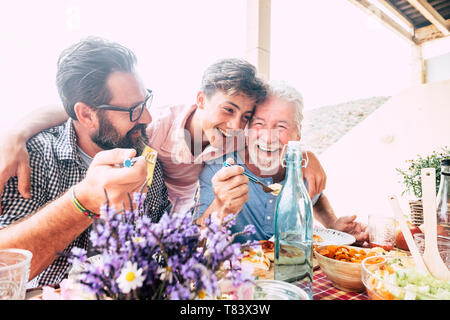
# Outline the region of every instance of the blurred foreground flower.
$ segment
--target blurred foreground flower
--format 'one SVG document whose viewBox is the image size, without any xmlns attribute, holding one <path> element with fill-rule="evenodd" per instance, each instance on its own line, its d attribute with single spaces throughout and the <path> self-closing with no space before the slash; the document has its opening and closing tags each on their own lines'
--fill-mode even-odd
<svg viewBox="0 0 450 320">
<path fill-rule="evenodd" d="M 87 258 L 86 251 L 78 248 L 72 249 L 70 261 L 75 267 L 81 267 L 76 276 L 77 283 L 98 299 L 192 299 L 215 298 L 220 297 L 219 281 L 224 281 L 236 287 L 253 279 L 250 272 L 241 269 L 240 260 L 243 255 L 242 250 L 252 244 L 232 243 L 235 237 L 230 230 L 235 221 L 233 215 L 221 221 L 214 215 L 206 221 L 206 227 L 202 229 L 194 223 L 190 212 L 165 214 L 158 223 L 153 223 L 149 217 L 142 215 L 138 209 L 117 211 L 105 204 L 102 208 L 102 215 L 93 226 L 90 235 L 93 249 L 100 253 L 93 262 L 91 258 Z M 134 202 L 137 209 L 142 205 L 144 198 L 141 194 L 134 194 Z M 246 228 L 243 233 L 248 234 L 254 232 L 252 228 Z"/>
</svg>

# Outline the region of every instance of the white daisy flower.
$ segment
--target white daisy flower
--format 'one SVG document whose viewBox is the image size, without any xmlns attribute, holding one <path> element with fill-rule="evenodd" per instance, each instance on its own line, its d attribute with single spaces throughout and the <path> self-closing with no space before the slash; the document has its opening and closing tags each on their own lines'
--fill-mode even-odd
<svg viewBox="0 0 450 320">
<path fill-rule="evenodd" d="M 142 286 L 143 282 L 144 282 L 145 278 L 142 274 L 143 269 L 137 267 L 137 263 L 131 263 L 129 260 L 121 271 L 121 273 L 118 279 L 118 284 L 121 291 L 126 294 L 135 289 Z"/>
<path fill-rule="evenodd" d="M 135 236 L 137 237 L 133 237 L 133 241 L 136 245 L 140 245 L 141 247 L 145 247 L 146 243 L 146 239 L 145 237 L 141 237 Z"/>
<path fill-rule="evenodd" d="M 166 276 L 169 283 L 172 283 L 174 278 L 173 279 L 173 275 L 172 268 L 168 266 L 168 267 L 165 268 L 159 267 L 158 266 L 157 273 L 159 276 L 160 280 L 164 281 L 165 279 L 166 281 Z"/>
</svg>

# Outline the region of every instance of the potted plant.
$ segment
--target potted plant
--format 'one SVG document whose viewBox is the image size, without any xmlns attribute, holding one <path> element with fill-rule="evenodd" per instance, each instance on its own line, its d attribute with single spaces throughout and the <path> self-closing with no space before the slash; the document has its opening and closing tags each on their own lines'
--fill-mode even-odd
<svg viewBox="0 0 450 320">
<path fill-rule="evenodd" d="M 404 188 L 402 195 L 406 194 L 412 196 L 412 198 L 409 202 L 411 211 L 411 222 L 415 225 L 420 226 L 423 222 L 423 211 L 421 197 L 422 199 L 421 168 L 435 168 L 436 172 L 436 194 L 438 191 L 441 177 L 440 173 L 441 169 L 440 164 L 442 159 L 450 158 L 450 148 L 446 146 L 439 151 L 434 151 L 430 154 L 425 156 L 417 155 L 417 159 L 407 160 L 408 167 L 405 169 L 396 168 L 396 171 L 401 175 Z"/>
</svg>

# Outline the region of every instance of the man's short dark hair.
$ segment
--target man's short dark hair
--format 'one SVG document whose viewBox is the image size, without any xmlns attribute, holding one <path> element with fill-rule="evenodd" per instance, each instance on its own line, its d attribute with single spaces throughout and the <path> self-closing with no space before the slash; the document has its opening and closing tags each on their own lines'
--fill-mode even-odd
<svg viewBox="0 0 450 320">
<path fill-rule="evenodd" d="M 92 107 L 108 103 L 111 99 L 111 95 L 109 89 L 106 84 L 108 76 L 114 72 L 122 72 L 129 73 L 134 72 L 134 67 L 137 61 L 135 54 L 127 48 L 119 44 L 95 37 L 88 37 L 73 45 L 62 52 L 58 60 L 56 80 L 57 88 L 67 114 L 73 119 L 78 120 L 74 111 L 74 105 L 78 102 L 82 102 Z"/>
<path fill-rule="evenodd" d="M 267 89 L 265 84 L 262 79 L 258 78 L 256 74 L 256 68 L 248 62 L 242 59 L 234 58 L 224 59 L 219 60 L 207 68 L 203 75 L 201 89 L 205 93 L 207 97 L 210 97 L 218 90 L 224 91 L 227 95 L 233 95 L 244 94 L 253 100 L 254 100 L 256 105 L 264 101 L 267 94 Z"/>
</svg>

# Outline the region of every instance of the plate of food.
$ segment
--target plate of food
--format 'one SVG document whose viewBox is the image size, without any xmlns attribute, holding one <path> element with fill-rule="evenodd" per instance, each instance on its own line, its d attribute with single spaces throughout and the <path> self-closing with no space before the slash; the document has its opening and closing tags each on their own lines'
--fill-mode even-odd
<svg viewBox="0 0 450 320">
<path fill-rule="evenodd" d="M 351 245 L 356 241 L 355 237 L 347 233 L 338 230 L 314 227 L 313 232 L 313 243 L 321 246 L 324 245 Z"/>
<path fill-rule="evenodd" d="M 270 269 L 271 261 L 263 249 L 261 244 L 260 244 L 256 246 L 255 246 L 244 252 L 244 256 L 241 260 L 242 265 L 243 264 L 247 264 L 253 268 L 256 269 L 261 269 L 265 271 L 267 271 Z"/>
<path fill-rule="evenodd" d="M 275 249 L 274 246 L 274 242 L 271 240 L 261 240 L 259 242 L 261 246 L 262 250 L 267 258 L 272 262 L 274 261 L 274 253 Z"/>
<path fill-rule="evenodd" d="M 256 245 L 249 249 L 244 251 L 244 255 L 241 261 L 242 266 L 249 267 L 252 271 L 254 277 L 260 279 L 273 279 L 273 269 L 274 249 L 273 242 L 269 241 L 261 241 Z"/>
<path fill-rule="evenodd" d="M 267 240 L 263 240 L 259 241 L 260 246 L 264 254 L 264 256 L 268 258 L 271 263 L 271 266 L 268 273 L 270 279 L 273 279 L 273 267 L 275 252 L 275 248 L 273 236 L 271 239 Z M 282 256 L 288 256 L 289 254 L 293 254 L 296 249 L 296 248 L 291 247 L 287 246 L 283 246 L 282 250 L 286 253 Z M 313 267 L 314 269 L 318 267 L 318 264 L 315 258 L 313 256 Z M 296 257 L 304 260 L 305 259 L 300 257 L 302 253 L 298 255 Z M 291 263 L 286 263 L 289 264 Z"/>
</svg>

